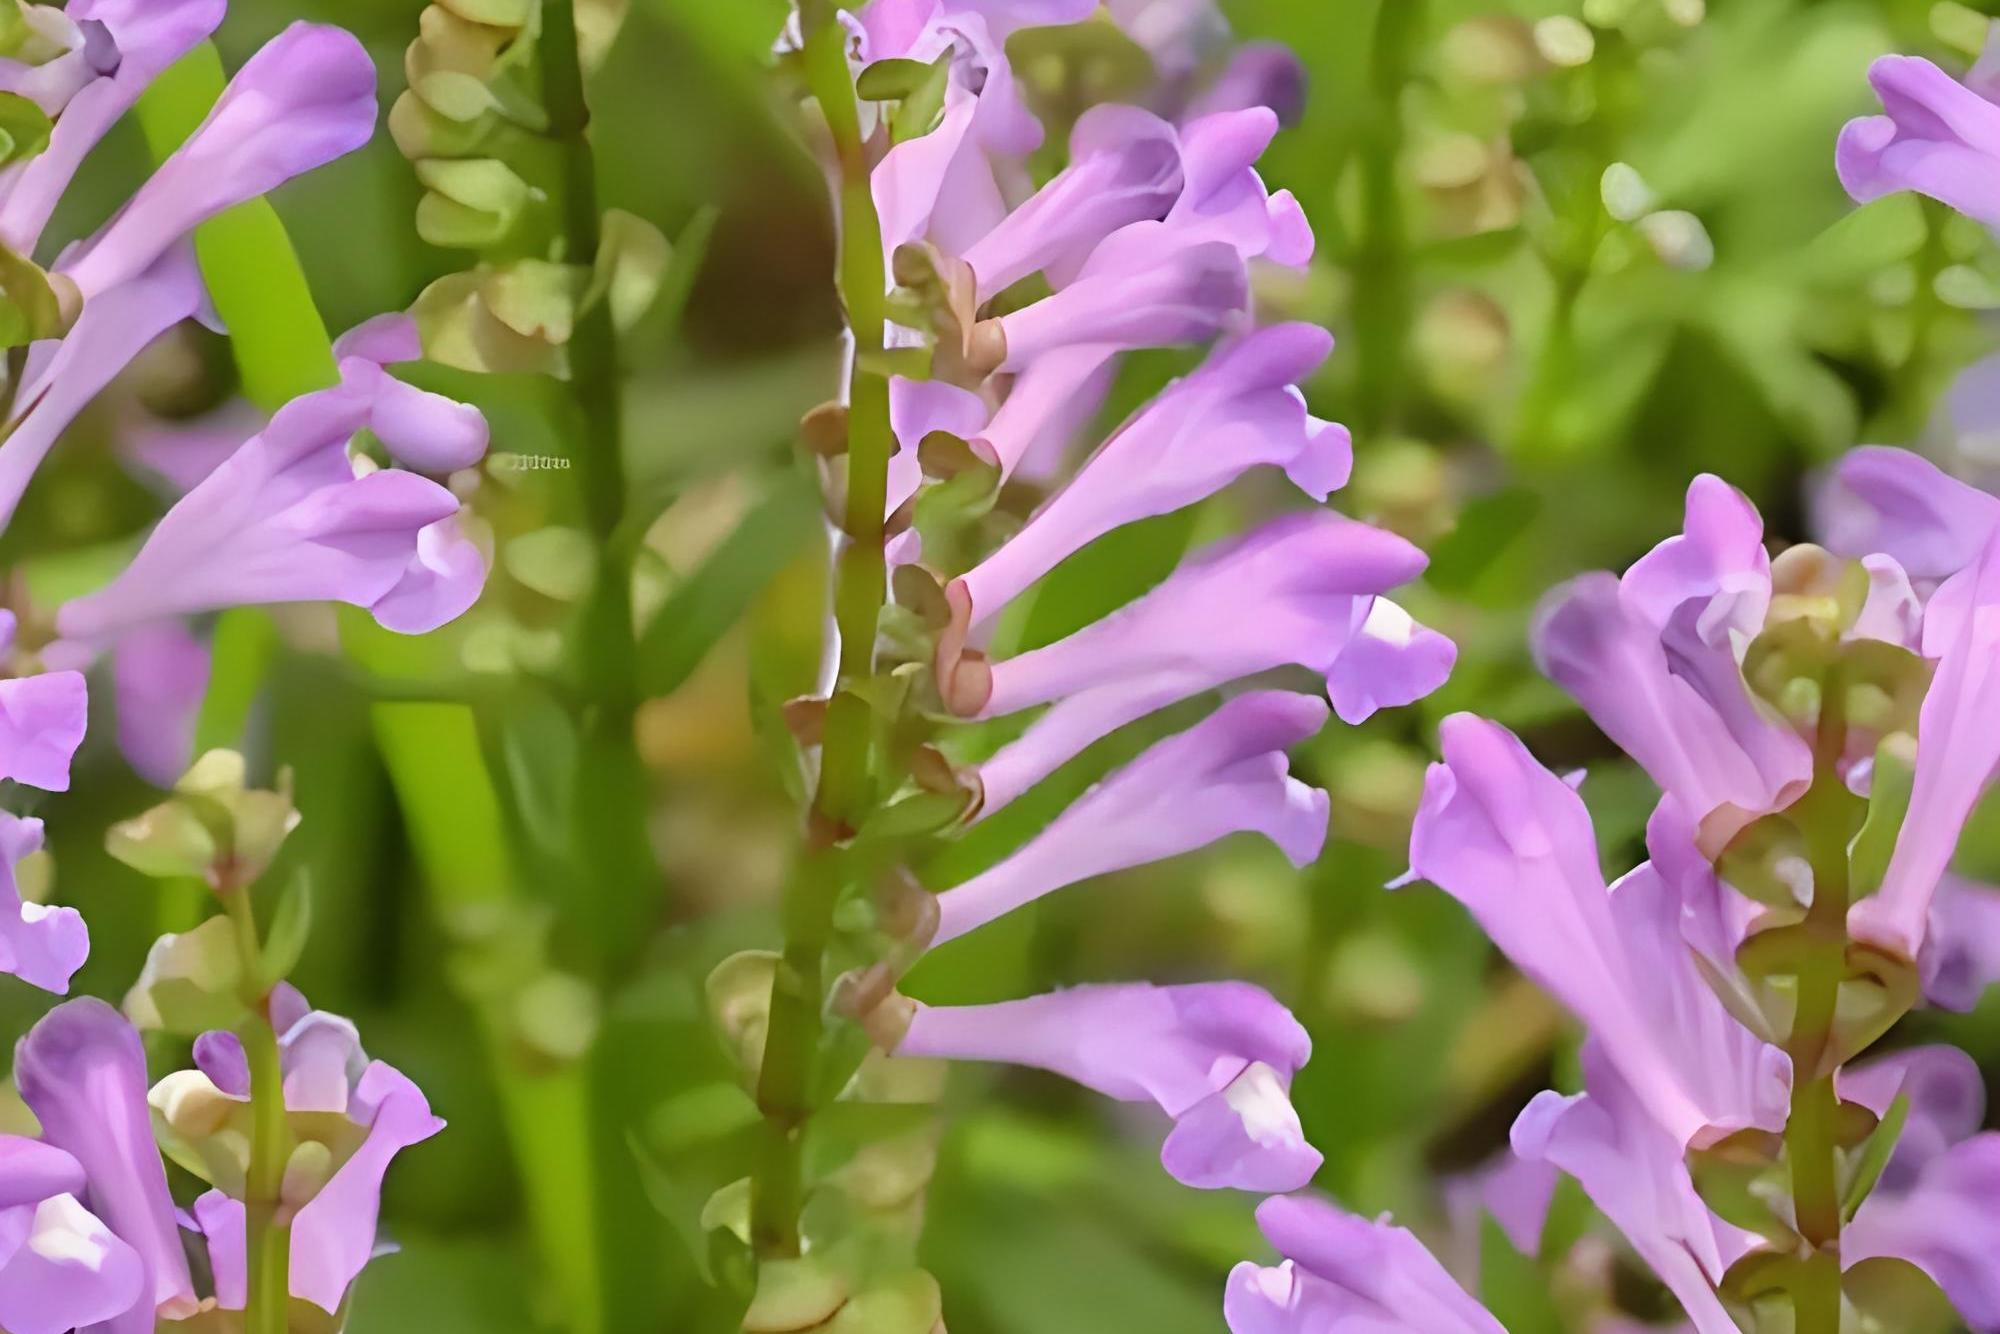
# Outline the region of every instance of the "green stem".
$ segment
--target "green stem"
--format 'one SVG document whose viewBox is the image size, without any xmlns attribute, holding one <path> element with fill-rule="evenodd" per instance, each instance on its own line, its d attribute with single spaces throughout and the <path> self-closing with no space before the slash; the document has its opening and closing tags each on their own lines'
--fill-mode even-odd
<svg viewBox="0 0 2000 1334">
<path fill-rule="evenodd" d="M 269 992 L 264 980 L 261 941 L 247 884 L 230 883 L 217 887 L 234 927 L 243 975 L 242 999 L 252 1016 L 239 1030 L 249 1068 L 252 1130 L 244 1196 L 247 1230 L 247 1290 L 245 1334 L 287 1334 L 289 1307 L 289 1219 L 283 1215 L 282 1184 L 292 1148 L 277 1035 L 269 1018 Z"/>
<path fill-rule="evenodd" d="M 622 532 L 626 489 L 619 348 L 608 299 L 601 297 L 579 315 L 568 347 L 569 387 L 582 424 L 581 445 L 574 453 L 584 518 L 597 547 L 596 579 L 580 613 L 573 651 L 582 694 L 581 743 L 572 824 L 572 848 L 593 901 L 588 915 L 601 958 L 613 962 L 644 937 L 645 919 L 657 909 L 660 882 L 647 828 L 646 779 L 633 734 L 639 699 L 632 588 L 634 538 Z M 590 273 L 597 262 L 602 238 L 595 160 L 588 136 L 590 117 L 576 35 L 574 0 L 545 0 L 537 53 L 550 138 L 559 150 L 563 261 Z"/>
<path fill-rule="evenodd" d="M 1830 1059 L 1840 986 L 1846 970 L 1846 914 L 1850 896 L 1848 846 L 1854 831 L 1854 798 L 1847 792 L 1837 767 L 1846 745 L 1845 684 L 1837 667 L 1823 680 L 1813 786 L 1800 802 L 1798 814 L 1813 875 L 1813 900 L 1805 922 L 1814 942 L 1799 969 L 1797 1002 L 1789 1045 L 1796 1076 L 1785 1137 L 1796 1225 L 1812 1250 L 1794 1288 L 1795 1334 L 1840 1334 L 1842 1205 L 1838 1173 L 1838 1100 Z"/>
<path fill-rule="evenodd" d="M 1425 22 L 1425 0 L 1378 0 L 1370 64 L 1373 112 L 1362 136 L 1360 159 L 1363 216 L 1353 269 L 1357 383 L 1355 425 L 1359 433 L 1379 433 L 1393 428 L 1402 409 L 1404 366 L 1413 299 L 1406 257 L 1399 174 L 1402 145 L 1401 101 L 1411 55 Z"/>
<path fill-rule="evenodd" d="M 834 593 L 834 615 L 840 643 L 839 674 L 822 735 L 819 780 L 809 821 L 808 848 L 787 890 L 784 912 L 785 943 L 773 985 L 767 1041 L 757 1092 L 768 1130 L 753 1180 L 752 1233 L 759 1254 L 784 1257 L 800 1252 L 799 1215 L 803 1202 L 802 1148 L 823 1024 L 824 966 L 834 905 L 849 869 L 838 845 L 859 827 L 871 802 L 872 712 L 854 688 L 872 676 L 878 623 L 887 590 L 883 546 L 888 463 L 892 448 L 887 377 L 879 368 L 886 318 L 886 271 L 842 30 L 826 5 L 808 10 L 809 33 L 803 55 L 807 84 L 825 119 L 839 167 L 840 253 L 838 283 L 855 346 L 849 381 L 846 491 Z"/>
</svg>

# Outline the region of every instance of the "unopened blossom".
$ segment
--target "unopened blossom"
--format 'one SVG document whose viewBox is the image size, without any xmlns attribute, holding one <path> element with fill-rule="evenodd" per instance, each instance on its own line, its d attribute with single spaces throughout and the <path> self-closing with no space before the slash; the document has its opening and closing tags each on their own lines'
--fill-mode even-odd
<svg viewBox="0 0 2000 1334">
<path fill-rule="evenodd" d="M 1865 202 L 1903 189 L 1925 194 L 1989 225 L 2000 225 L 2000 182 L 1996 182 L 1996 165 L 2000 165 L 2000 105 L 1926 59 L 1893 54 L 1876 59 L 1867 76 L 1883 103 L 1884 114 L 1851 120 L 1841 131 L 1835 155 L 1841 182 L 1852 196 Z"/>
<path fill-rule="evenodd" d="M 43 822 L 0 811 L 0 971 L 12 974 L 33 985 L 58 994 L 66 993 L 73 975 L 89 955 L 89 937 L 86 925 L 75 908 L 48 906 L 23 900 L 18 879 L 20 862 L 43 847 Z"/>
<path fill-rule="evenodd" d="M 49 1198 L 68 1198 L 44 1221 L 39 1204 L 33 1221 L 50 1229 L 43 1248 L 71 1254 L 74 1263 L 26 1275 L 28 1290 L 9 1295 L 13 1311 L 37 1310 L 48 1334 L 60 1334 L 64 1314 L 88 1302 L 93 1334 L 154 1334 L 156 1314 L 170 1320 L 193 1315 L 197 1302 L 146 1101 L 147 1073 L 140 1036 L 119 1013 L 101 1001 L 86 997 L 60 1005 L 37 1023 L 17 1047 L 13 1075 L 22 1098 L 39 1122 L 41 1144 L 68 1157 L 78 1171 L 53 1180 Z M 35 1329 L 9 1321 L 9 1329 Z M 136 1265 L 140 1282 L 129 1281 Z"/>
<path fill-rule="evenodd" d="M 1684 533 L 1661 543 L 1621 578 L 1602 572 L 1579 577 L 1550 596 L 1537 620 L 1533 646 L 1543 671 L 1579 701 L 1601 729 L 1633 757 L 1696 826 L 1720 821 L 1722 839 L 1756 816 L 1789 804 L 1811 780 L 1812 752 L 1793 728 L 1753 695 L 1741 675 L 1740 653 L 1761 628 L 1771 599 L 1770 560 L 1764 548 L 1761 518 L 1746 498 L 1718 478 L 1704 474 L 1689 487 Z"/>
<path fill-rule="evenodd" d="M 1281 467 L 1300 489 L 1320 501 L 1345 482 L 1351 465 L 1351 441 L 1345 428 L 1313 418 L 1296 386 L 1331 352 L 1332 336 L 1313 325 L 1286 324 L 1260 330 L 1218 350 L 1201 367 L 1166 390 L 1116 432 L 1016 536 L 949 587 L 953 610 L 968 634 L 979 630 L 1024 590 L 1088 543 L 1127 523 L 1176 510 L 1210 495 L 1259 464 Z"/>
<path fill-rule="evenodd" d="M 1284 1259 L 1274 1268 L 1243 1262 L 1230 1273 L 1224 1312 L 1231 1334 L 1504 1334 L 1503 1325 L 1454 1282 L 1446 1270 L 1412 1233 L 1385 1220 L 1372 1221 L 1351 1215 L 1322 1200 L 1301 1196 L 1275 1196 L 1258 1207 L 1257 1224 Z"/>
<path fill-rule="evenodd" d="M 1730 1266 L 1760 1244 L 1760 1237 L 1717 1219 L 1696 1191 L 1683 1155 L 1683 1144 L 1663 1127 L 1652 1099 L 1625 1078 L 1616 1038 L 1593 1034 L 1583 1049 L 1586 1092 L 1568 1097 L 1549 1090 L 1537 1096 L 1515 1121 L 1511 1138 L 1514 1151 L 1525 1160 L 1550 1163 L 1574 1178 L 1676 1298 L 1699 1334 L 1741 1334 L 1715 1290 Z M 1648 986 L 1652 977 L 1634 977 L 1634 986 Z"/>
<path fill-rule="evenodd" d="M 76 671 L 54 671 L 7 677 L 0 674 L 0 781 L 9 780 L 51 791 L 68 790 L 71 761 L 85 734 L 88 709 L 86 682 Z M 18 622 L 13 613 L 0 609 L 0 672 L 13 650 Z"/>
<path fill-rule="evenodd" d="M 1377 706 L 1407 703 L 1440 685 L 1452 659 L 1449 641 L 1417 626 L 1396 652 L 1383 652 L 1366 630 L 1384 591 L 1413 579 L 1426 564 L 1422 553 L 1400 537 L 1327 511 L 1310 511 L 1274 520 L 1251 534 L 1223 541 L 1190 559 L 1154 590 L 1103 619 L 1053 644 L 990 665 L 990 689 L 977 717 L 1001 716 L 1040 704 L 1055 703 L 1026 734 L 980 766 L 985 812 L 996 810 L 1116 727 L 1195 694 L 1290 662 L 1326 676 L 1336 709 L 1346 723 L 1361 723 Z"/>
<path fill-rule="evenodd" d="M 347 444 L 363 428 L 373 431 L 395 459 L 415 468 L 439 472 L 470 465 L 484 452 L 487 432 L 478 411 L 397 381 L 383 369 L 383 359 L 414 355 L 415 333 L 405 318 L 364 325 L 338 347 L 341 384 L 291 401 L 265 427 L 167 512 L 125 571 L 101 590 L 63 605 L 56 618 L 59 634 L 85 647 L 108 644 L 125 631 L 153 620 L 234 606 L 313 600 L 343 601 L 368 609 L 387 629 L 420 634 L 457 616 L 476 598 L 485 578 L 484 558 L 455 526 L 460 502 L 445 486 L 409 470 L 356 468 Z"/>
<path fill-rule="evenodd" d="M 948 1007 L 916 1005 L 896 1051 L 900 1055 L 1001 1062 L 1047 1069 L 1121 1101 L 1151 1101 L 1175 1121 L 1162 1149 L 1162 1162 L 1173 1177 L 1190 1186 L 1274 1192 L 1295 1189 L 1308 1183 L 1323 1159 L 1306 1141 L 1286 1091 L 1310 1054 L 1310 1039 L 1291 1014 L 1264 990 L 1239 981 L 1158 987 L 1146 983 L 1087 986 L 996 1004 Z"/>
<path fill-rule="evenodd" d="M 312 1010 L 295 990 L 281 986 L 271 998 L 271 1021 L 278 1031 L 285 1104 L 301 1143 L 324 1146 L 319 1172 L 300 1183 L 284 1202 L 291 1218 L 289 1292 L 330 1312 L 338 1311 L 349 1286 L 376 1251 L 380 1191 L 386 1171 L 397 1153 L 432 1136 L 444 1127 L 415 1083 L 389 1065 L 367 1059 L 353 1025 L 339 1016 Z M 196 1070 L 181 1072 L 155 1085 L 150 1099 L 172 1133 L 193 1140 L 196 1154 L 224 1163 L 238 1140 L 203 1142 L 191 1128 L 249 1120 L 250 1074 L 240 1041 L 230 1032 L 209 1032 L 196 1041 Z M 192 1211 L 207 1240 L 218 1302 L 225 1309 L 242 1309 L 246 1286 L 243 1203 L 221 1188 L 197 1198 Z"/>
<path fill-rule="evenodd" d="M 1575 790 L 1537 762 L 1502 726 L 1460 713 L 1441 724 L 1444 762 L 1431 766 L 1412 835 L 1411 873 L 1429 880 L 1463 903 L 1515 965 L 1563 1002 L 1584 1024 L 1676 1150 L 1704 1146 L 1750 1126 L 1774 1131 L 1785 1125 L 1792 1074 L 1789 1058 L 1751 1033 L 1726 1010 L 1695 969 L 1681 940 L 1679 894 L 1650 864 L 1643 864 L 1608 890 L 1599 868 L 1591 820 Z"/>
<path fill-rule="evenodd" d="M 1269 690 L 1238 696 L 1190 729 L 1158 743 L 1084 795 L 1026 845 L 991 868 L 940 894 L 937 942 L 948 941 L 1048 893 L 1093 876 L 1152 863 L 1204 846 L 1233 832 L 1256 831 L 1271 839 L 1296 866 L 1306 865 L 1319 855 L 1327 832 L 1328 797 L 1289 775 L 1285 751 L 1320 731 L 1328 707 L 1315 697 Z"/>
</svg>

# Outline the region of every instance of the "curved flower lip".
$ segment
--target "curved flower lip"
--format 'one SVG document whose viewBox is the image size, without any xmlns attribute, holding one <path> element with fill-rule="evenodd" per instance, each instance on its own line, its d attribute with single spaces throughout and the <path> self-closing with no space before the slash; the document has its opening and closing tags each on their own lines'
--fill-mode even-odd
<svg viewBox="0 0 2000 1334">
<path fill-rule="evenodd" d="M 1031 478 L 1038 475 L 1036 465 L 1043 456 L 1057 455 L 1098 411 L 1109 391 L 1116 367 L 1115 347 L 1073 347 L 1060 356 L 1042 358 L 1016 376 L 1005 398 L 972 440 L 993 458 L 1004 481 L 1023 471 Z"/>
<path fill-rule="evenodd" d="M 2000 764 L 2000 681 L 2000 533 L 1989 539 L 1977 564 L 1949 578 L 1931 598 L 1925 613 L 1923 654 L 1938 665 L 1919 712 L 1916 765 L 1909 804 L 1879 890 L 1850 908 L 1848 920 L 1851 935 L 1909 961 L 1919 959 L 1937 886 L 1946 873 L 1965 824 Z"/>
<path fill-rule="evenodd" d="M 1452 1280 L 1444 1268 L 1411 1233 L 1384 1220 L 1367 1221 L 1311 1196 L 1279 1195 L 1263 1201 L 1256 1213 L 1260 1229 L 1286 1261 L 1272 1270 L 1246 1262 L 1231 1271 L 1224 1312 L 1232 1334 L 1318 1334 L 1350 1328 L 1375 1334 L 1505 1334 L 1499 1322 Z"/>
<path fill-rule="evenodd" d="M 2000 160 L 2000 108 L 1954 79 L 1928 60 L 1891 54 L 1874 61 L 1867 76 L 1884 103 L 1886 115 L 1854 119 L 1843 128 L 1836 146 L 1836 166 L 1841 182 L 1855 199 L 1865 202 L 1899 190 L 1915 190 L 1989 225 L 2000 224 L 2000 186 L 1995 185 L 1995 163 Z"/>
<path fill-rule="evenodd" d="M 252 604 L 320 600 L 344 601 L 368 609 L 388 629 L 411 634 L 433 629 L 466 610 L 484 585 L 485 560 L 455 525 L 460 503 L 448 489 L 412 472 L 392 468 L 359 474 L 345 452 L 347 443 L 362 427 L 372 428 L 395 458 L 438 472 L 469 465 L 485 451 L 486 425 L 475 409 L 396 381 L 375 358 L 411 351 L 414 339 L 406 318 L 371 322 L 342 343 L 341 385 L 296 398 L 168 511 L 123 573 L 95 593 L 68 602 L 57 612 L 57 631 L 87 651 L 157 618 Z"/>
<path fill-rule="evenodd" d="M 1272 840 L 1297 867 L 1318 857 L 1327 832 L 1328 795 L 1289 776 L 1285 750 L 1317 734 L 1327 718 L 1327 705 L 1317 698 L 1277 690 L 1240 695 L 1186 731 L 1158 743 L 1084 795 L 1026 845 L 995 866 L 939 895 L 940 923 L 935 939 L 940 944 L 1055 890 L 1101 874 L 1153 863 L 1203 846 L 1232 832 L 1259 832 Z"/>
<path fill-rule="evenodd" d="M 85 1172 L 90 1210 L 140 1256 L 153 1300 L 137 1327 L 151 1328 L 151 1307 L 171 1303 L 193 1309 L 194 1295 L 164 1168 L 153 1139 L 144 1051 L 137 1033 L 118 1011 L 96 998 L 79 998 L 52 1009 L 17 1045 L 14 1070 L 19 1093 L 40 1122 L 44 1141 L 71 1154 Z"/>
<path fill-rule="evenodd" d="M 362 146 L 372 134 L 376 112 L 374 64 L 357 39 L 340 28 L 298 21 L 260 48 L 231 80 L 206 119 L 97 235 L 61 260 L 56 268 L 77 285 L 86 302 L 149 268 L 158 256 L 204 220 Z"/>
<path fill-rule="evenodd" d="M 1607 572 L 1585 574 L 1549 594 L 1537 616 L 1531 639 L 1540 670 L 1577 699 L 1598 726 L 1641 764 L 1659 787 L 1680 803 L 1707 843 L 1724 840 L 1744 822 L 1789 804 L 1810 781 L 1811 755 L 1805 740 L 1752 696 L 1740 673 L 1738 647 L 1760 630 L 1771 598 L 1769 561 L 1762 544 L 1762 521 L 1745 497 L 1719 478 L 1703 474 L 1689 486 L 1683 534 L 1663 541 L 1620 578 Z"/>
<path fill-rule="evenodd" d="M 21 900 L 15 871 L 22 860 L 42 847 L 44 826 L 40 820 L 22 818 L 0 810 L 0 971 L 11 973 L 34 986 L 56 994 L 66 994 L 72 977 L 89 956 L 89 936 L 86 923 L 74 908 L 45 906 Z"/>
<path fill-rule="evenodd" d="M 940 661 L 948 669 L 959 650 L 1015 597 L 1089 542 L 1127 523 L 1176 510 L 1214 493 L 1253 466 L 1281 466 L 1299 488 L 1320 501 L 1347 479 L 1352 447 L 1346 429 L 1312 418 L 1294 385 L 1319 365 L 1332 350 L 1332 336 L 1314 325 L 1295 323 L 1264 328 L 1217 350 L 1200 368 L 1176 382 L 1117 430 L 1023 529 L 976 568 L 952 582 L 956 633 L 941 646 Z M 971 713 L 982 703 L 953 688 L 953 670 L 940 670 L 939 679 L 955 709 Z"/>
<path fill-rule="evenodd" d="M 1815 522 L 1828 550 L 1857 559 L 1878 553 L 1891 557 L 1913 579 L 1941 579 L 1975 563 L 2000 524 L 2000 499 L 1949 476 L 1928 459 L 1907 450 L 1865 445 L 1845 454 L 1815 498 Z"/>
<path fill-rule="evenodd" d="M 1789 1059 L 1733 1019 L 1697 973 L 1680 936 L 1681 905 L 1673 887 L 1647 864 L 1605 889 L 1589 816 L 1571 787 L 1539 764 L 1507 729 L 1469 714 L 1455 714 L 1440 726 L 1445 761 L 1431 766 L 1412 833 L 1411 870 L 1461 901 L 1518 968 L 1561 1000 L 1601 1042 L 1648 1112 L 1679 1146 L 1703 1147 L 1749 1126 L 1774 1131 L 1785 1125 L 1792 1075 Z"/>
<path fill-rule="evenodd" d="M 115 47 L 115 68 L 76 89 L 57 116 L 46 149 L 18 167 L 0 186 L 0 240 L 21 254 L 33 254 L 51 213 L 85 157 L 138 99 L 153 79 L 216 30 L 225 14 L 226 0 L 72 0 L 64 13 L 74 23 L 100 25 Z"/>
<path fill-rule="evenodd" d="M 7 1253 L 0 1263 L 0 1324 L 15 1334 L 65 1334 L 74 1329 L 136 1332 L 154 1325 L 154 1313 L 143 1303 L 146 1270 L 139 1255 L 72 1195 L 64 1192 L 9 1211 Z"/>
<path fill-rule="evenodd" d="M 1926 999 L 1939 1008 L 1963 1012 L 1975 1009 L 1986 990 L 2000 981 L 2000 889 L 1948 875 L 1942 878 L 1933 901 L 1925 942 L 1919 959 Z"/>
<path fill-rule="evenodd" d="M 1156 987 L 1148 983 L 1093 985 L 990 1005 L 939 1007 L 916 1005 L 897 1049 L 898 1055 L 1001 1062 L 1046 1069 L 1120 1101 L 1152 1101 L 1177 1123 L 1163 1147 L 1163 1163 L 1175 1178 L 1190 1186 L 1264 1191 L 1294 1189 L 1310 1180 L 1322 1158 L 1306 1141 L 1286 1094 L 1294 1075 L 1310 1056 L 1310 1040 L 1295 1019 L 1265 991 L 1249 984 L 1228 982 Z"/>
<path fill-rule="evenodd" d="M 51 791 L 67 791 L 72 759 L 85 734 L 88 718 L 87 685 L 80 672 L 65 670 L 0 680 L 0 781 L 10 780 Z M 11 612 L 0 610 L 0 663 L 5 660 L 16 634 L 16 619 Z"/>
<path fill-rule="evenodd" d="M 1289 662 L 1326 675 L 1343 721 L 1356 724 L 1371 714 L 1378 695 L 1422 695 L 1442 680 L 1421 665 L 1409 672 L 1368 659 L 1383 642 L 1367 634 L 1385 601 L 1374 594 L 1414 578 L 1426 564 L 1422 552 L 1395 535 L 1321 509 L 1280 518 L 1249 534 L 1213 544 L 1140 599 L 1059 642 L 989 665 L 990 691 L 977 717 L 996 717 L 1055 700 L 1055 704 L 1025 735 L 979 766 L 983 798 L 978 818 L 990 815 L 1109 732 L 1170 703 Z"/>
</svg>

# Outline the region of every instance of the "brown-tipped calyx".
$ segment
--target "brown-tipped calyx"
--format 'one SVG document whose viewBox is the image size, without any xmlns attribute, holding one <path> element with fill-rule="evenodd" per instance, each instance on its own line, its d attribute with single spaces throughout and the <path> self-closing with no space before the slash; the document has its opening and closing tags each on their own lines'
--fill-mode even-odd
<svg viewBox="0 0 2000 1334">
<path fill-rule="evenodd" d="M 961 717 L 972 717 L 984 708 L 992 693 L 991 665 L 982 651 L 966 648 L 973 610 L 971 597 L 962 580 L 953 580 L 946 588 L 945 595 L 950 619 L 939 634 L 934 669 L 939 695 L 949 711 Z"/>
<path fill-rule="evenodd" d="M 781 711 L 785 724 L 797 743 L 803 747 L 819 746 L 823 736 L 829 700 L 815 696 L 800 696 L 787 701 L 782 706 Z"/>
<path fill-rule="evenodd" d="M 820 458 L 833 458 L 843 456 L 848 449 L 849 433 L 849 414 L 847 406 L 831 400 L 813 408 L 801 418 L 799 429 L 799 441 L 811 453 Z"/>
<path fill-rule="evenodd" d="M 914 613 L 928 630 L 939 631 L 949 625 L 951 614 L 944 590 L 930 571 L 917 564 L 907 564 L 896 567 L 891 578 L 892 590 L 896 604 Z"/>
<path fill-rule="evenodd" d="M 998 487 L 1000 463 L 996 452 L 988 441 L 977 437 L 968 440 L 943 430 L 934 430 L 924 436 L 918 447 L 919 463 L 925 475 L 938 480 L 949 481 L 968 474 L 984 474 L 991 477 L 993 486 Z"/>
</svg>

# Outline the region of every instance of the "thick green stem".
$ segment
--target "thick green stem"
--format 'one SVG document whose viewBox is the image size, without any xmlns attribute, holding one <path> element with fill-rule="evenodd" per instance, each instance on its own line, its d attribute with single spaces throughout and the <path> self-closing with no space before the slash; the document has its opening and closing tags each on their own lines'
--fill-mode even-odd
<svg viewBox="0 0 2000 1334">
<path fill-rule="evenodd" d="M 1795 1334 L 1840 1334 L 1842 1202 L 1838 1171 L 1838 1099 L 1830 1060 L 1840 987 L 1846 968 L 1846 915 L 1850 896 L 1848 846 L 1854 832 L 1854 802 L 1837 769 L 1847 741 L 1844 681 L 1836 668 L 1823 683 L 1822 707 L 1815 747 L 1814 786 L 1799 803 L 1799 816 L 1813 877 L 1813 900 L 1806 920 L 1812 943 L 1799 969 L 1797 1003 L 1789 1046 L 1796 1078 L 1785 1137 L 1796 1224 L 1812 1251 L 1794 1287 Z"/>
<path fill-rule="evenodd" d="M 887 591 L 883 547 L 888 462 L 892 447 L 887 379 L 877 361 L 884 344 L 886 272 L 842 31 L 824 5 L 808 15 L 810 30 L 803 55 L 808 86 L 822 111 L 838 160 L 841 243 L 839 286 L 855 346 L 849 381 L 846 492 L 834 593 L 834 614 L 840 649 L 838 678 L 822 735 L 819 779 L 808 826 L 808 846 L 787 892 L 784 913 L 785 944 L 773 986 L 768 1034 L 757 1093 L 769 1133 L 753 1181 L 752 1232 L 760 1255 L 795 1256 L 800 1249 L 798 1216 L 803 1203 L 802 1136 L 811 1108 L 814 1069 L 823 1028 L 824 958 L 832 927 L 832 909 L 848 871 L 838 844 L 859 826 L 872 800 L 872 714 L 854 687 L 872 676 L 878 622 Z"/>
<path fill-rule="evenodd" d="M 244 1196 L 247 1230 L 247 1271 L 246 1334 L 287 1334 L 289 1305 L 289 1220 L 283 1213 L 282 1184 L 292 1147 L 278 1041 L 269 1016 L 269 992 L 263 977 L 261 940 L 246 884 L 225 884 L 217 888 L 234 926 L 243 975 L 242 999 L 251 1016 L 239 1030 L 249 1068 L 252 1130 Z"/>
</svg>

